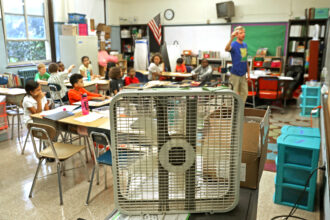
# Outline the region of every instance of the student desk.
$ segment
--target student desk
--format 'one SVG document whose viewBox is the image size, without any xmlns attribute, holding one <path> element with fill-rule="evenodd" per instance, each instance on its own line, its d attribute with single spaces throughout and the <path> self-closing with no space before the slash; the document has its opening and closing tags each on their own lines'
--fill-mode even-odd
<svg viewBox="0 0 330 220">
<path fill-rule="evenodd" d="M 191 77 L 195 74 L 190 73 L 186 73 L 172 72 L 162 72 L 161 76 L 162 74 L 162 76 L 171 77 L 179 77 L 186 78 Z M 143 74 L 144 75 L 149 75 L 149 72 L 144 70 L 136 70 L 136 72 L 139 72 Z"/>
<path fill-rule="evenodd" d="M 88 101 L 89 108 L 90 107 L 91 107 L 95 108 L 104 106 L 109 105 L 110 101 L 111 103 L 111 97 L 110 99 L 106 99 L 103 101 L 94 101 L 92 100 Z M 81 102 L 79 101 L 72 104 L 76 105 L 81 105 Z"/>
<path fill-rule="evenodd" d="M 21 106 L 21 103 L 26 93 L 25 89 L 17 88 L 0 88 L 0 95 L 5 95 L 6 97 L 6 101 L 7 103 L 19 106 Z"/>
</svg>

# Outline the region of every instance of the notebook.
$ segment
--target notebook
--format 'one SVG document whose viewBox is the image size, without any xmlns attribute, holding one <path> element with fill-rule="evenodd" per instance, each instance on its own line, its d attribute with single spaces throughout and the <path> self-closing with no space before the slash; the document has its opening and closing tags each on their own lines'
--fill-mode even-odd
<svg viewBox="0 0 330 220">
<path fill-rule="evenodd" d="M 50 115 L 44 116 L 44 118 L 56 121 L 60 120 L 64 118 L 69 117 L 73 115 L 74 115 L 74 113 L 66 111 L 60 111 L 62 112 L 55 113 Z"/>
</svg>

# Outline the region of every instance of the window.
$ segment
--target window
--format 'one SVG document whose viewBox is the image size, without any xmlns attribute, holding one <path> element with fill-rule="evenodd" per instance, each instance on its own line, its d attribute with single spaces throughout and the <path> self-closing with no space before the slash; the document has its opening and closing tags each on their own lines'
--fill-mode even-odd
<svg viewBox="0 0 330 220">
<path fill-rule="evenodd" d="M 7 61 L 8 65 L 14 65 L 34 63 L 51 60 L 50 50 L 48 24 L 46 5 L 46 0 L 1 0 L 4 32 L 5 38 Z"/>
</svg>

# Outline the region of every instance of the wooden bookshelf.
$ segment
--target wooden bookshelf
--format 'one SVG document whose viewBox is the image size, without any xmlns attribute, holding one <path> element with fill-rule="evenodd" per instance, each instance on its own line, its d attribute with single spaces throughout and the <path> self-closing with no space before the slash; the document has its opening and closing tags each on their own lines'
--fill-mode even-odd
<svg viewBox="0 0 330 220">
<path fill-rule="evenodd" d="M 315 68 L 315 59 L 313 59 L 313 66 L 314 70 L 317 69 L 317 79 L 320 79 L 320 72 L 325 63 L 325 52 L 327 47 L 325 39 L 326 39 L 328 33 L 329 23 L 329 19 L 303 19 L 299 20 L 289 20 L 289 26 L 287 42 L 288 46 L 285 61 L 286 65 L 285 66 L 285 72 L 287 72 L 293 60 L 298 59 L 303 59 L 302 65 L 305 69 L 306 73 L 309 72 L 306 58 L 310 55 L 309 51 L 310 43 L 312 39 L 310 31 L 310 27 L 316 24 L 320 25 L 320 32 L 322 32 L 322 26 L 325 26 L 324 31 L 324 36 L 319 36 L 319 42 L 320 44 L 317 64 L 317 68 Z M 295 32 L 294 26 L 297 25 L 301 26 L 301 32 L 299 33 Z M 313 56 L 315 56 L 315 51 L 313 51 Z M 297 50 L 299 46 L 299 52 Z M 313 78 L 316 76 L 314 74 Z"/>
</svg>

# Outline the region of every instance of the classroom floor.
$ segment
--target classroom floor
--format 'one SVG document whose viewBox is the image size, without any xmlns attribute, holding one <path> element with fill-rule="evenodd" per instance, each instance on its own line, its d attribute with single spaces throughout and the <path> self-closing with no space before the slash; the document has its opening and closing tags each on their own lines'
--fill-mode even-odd
<svg viewBox="0 0 330 220">
<path fill-rule="evenodd" d="M 36 184 L 32 198 L 28 197 L 31 185 L 37 166 L 37 160 L 33 151 L 32 143 L 28 142 L 25 154 L 21 156 L 21 148 L 25 139 L 26 129 L 23 129 L 21 141 L 17 138 L 17 132 L 14 132 L 14 139 L 6 141 L 0 143 L 0 220 L 17 219 L 25 219 L 42 220 L 49 219 L 53 220 L 58 219 L 75 219 L 79 218 L 88 219 L 104 219 L 114 208 L 112 178 L 112 174 L 108 175 L 108 189 L 104 191 L 104 182 L 103 169 L 100 169 L 100 185 L 94 185 L 93 187 L 90 204 L 86 207 L 85 202 L 88 190 L 89 184 L 86 179 L 84 170 L 78 156 L 71 159 L 66 162 L 66 176 L 62 178 L 62 182 L 64 202 L 63 206 L 59 206 L 59 200 L 57 179 L 55 163 L 43 163 Z M 276 173 L 272 172 L 264 171 L 262 177 L 259 191 L 258 214 L 257 220 L 268 220 L 277 215 L 289 214 L 291 207 L 277 205 L 273 203 L 274 186 L 274 178 Z M 298 209 L 295 215 L 311 220 L 319 220 L 319 211 L 313 212 L 305 211 Z M 276 112 L 272 115 L 280 117 L 292 117 L 300 112 L 292 105 L 291 108 L 283 115 Z M 89 160 L 88 167 L 91 173 L 93 164 Z M 111 173 L 109 167 L 107 173 Z"/>
</svg>

